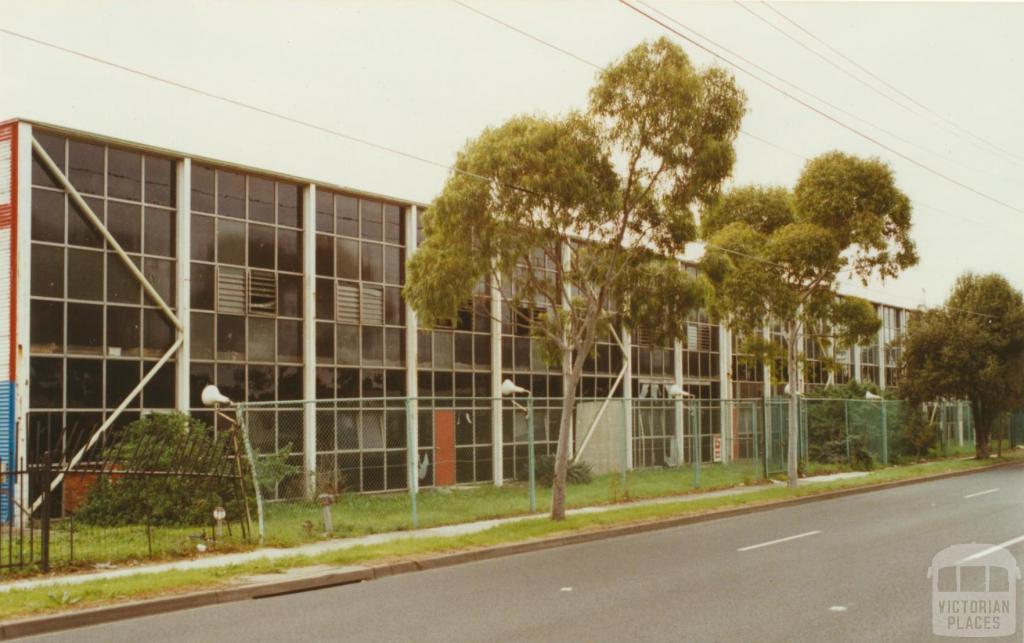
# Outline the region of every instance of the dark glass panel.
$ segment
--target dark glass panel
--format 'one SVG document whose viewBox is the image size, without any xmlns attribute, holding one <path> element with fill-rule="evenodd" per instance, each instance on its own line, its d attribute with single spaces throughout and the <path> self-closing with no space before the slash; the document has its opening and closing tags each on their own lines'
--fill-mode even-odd
<svg viewBox="0 0 1024 643">
<path fill-rule="evenodd" d="M 217 224 L 217 241 L 218 255 L 217 260 L 222 263 L 226 263 L 238 265 L 245 265 L 245 224 L 240 222 L 218 219 Z"/>
<path fill-rule="evenodd" d="M 337 370 L 337 387 L 336 389 L 338 398 L 354 398 L 360 396 L 359 385 L 360 373 L 358 369 L 348 369 L 342 368 Z"/>
<path fill-rule="evenodd" d="M 105 245 L 103 238 L 94 225 L 87 216 L 73 201 L 69 201 L 68 232 L 68 244 L 97 248 L 101 248 Z M 93 197 L 84 197 L 85 202 L 100 221 L 104 221 L 104 200 Z"/>
<path fill-rule="evenodd" d="M 211 261 L 215 261 L 215 245 L 216 241 L 215 228 L 215 219 L 212 217 L 192 215 L 191 220 L 191 258 L 194 260 Z"/>
<path fill-rule="evenodd" d="M 473 363 L 472 340 L 473 337 L 470 333 L 458 332 L 454 334 L 454 364 L 456 368 L 472 368 Z"/>
<path fill-rule="evenodd" d="M 492 394 L 491 389 L 491 378 L 490 374 L 482 373 L 478 373 L 474 375 L 475 396 L 481 398 L 490 398 Z"/>
<path fill-rule="evenodd" d="M 103 374 L 103 360 L 67 359 L 67 375 L 66 392 L 68 408 L 102 408 L 103 404 L 102 390 Z"/>
<path fill-rule="evenodd" d="M 112 357 L 131 356 L 140 356 L 141 330 L 140 309 L 133 307 L 107 306 L 107 355 Z"/>
<path fill-rule="evenodd" d="M 361 275 L 363 280 L 375 282 L 383 282 L 383 247 L 379 244 L 362 242 Z"/>
<path fill-rule="evenodd" d="M 362 327 L 362 355 L 363 363 L 377 365 L 382 363 L 383 357 L 383 329 L 379 327 Z"/>
<path fill-rule="evenodd" d="M 191 355 L 193 359 L 214 359 L 214 316 L 210 314 L 192 313 L 190 333 L 191 341 Z"/>
<path fill-rule="evenodd" d="M 335 301 L 334 294 L 334 281 L 330 279 L 316 279 L 316 286 L 315 300 L 316 310 L 316 319 L 333 320 L 334 318 Z"/>
<path fill-rule="evenodd" d="M 317 235 L 315 242 L 315 270 L 317 275 L 331 277 L 334 273 L 334 241 L 332 237 L 327 235 Z"/>
<path fill-rule="evenodd" d="M 277 195 L 278 211 L 277 218 L 278 224 L 294 227 L 301 227 L 301 187 L 291 184 L 278 182 L 277 187 L 278 194 Z"/>
<path fill-rule="evenodd" d="M 466 398 L 472 397 L 473 393 L 473 377 L 472 373 L 459 372 L 454 374 L 455 390 L 454 392 L 457 397 Z"/>
<path fill-rule="evenodd" d="M 352 197 L 339 195 L 336 200 L 336 234 L 354 237 L 359 237 L 359 231 L 358 200 Z"/>
<path fill-rule="evenodd" d="M 190 407 L 195 408 L 201 408 L 205 406 L 202 402 L 201 397 L 202 390 L 208 385 L 214 383 L 214 366 L 211 364 L 203 364 L 193 362 L 190 366 L 189 382 L 190 394 Z"/>
<path fill-rule="evenodd" d="M 302 245 L 301 232 L 296 230 L 278 229 L 278 269 L 283 271 L 302 272 Z"/>
<path fill-rule="evenodd" d="M 430 367 L 432 362 L 432 334 L 428 331 L 417 331 L 417 363 L 419 366 Z"/>
<path fill-rule="evenodd" d="M 107 302 L 139 304 L 141 295 L 141 285 L 125 264 L 120 256 L 110 251 L 106 254 L 107 270 Z M 140 259 L 133 258 L 137 267 Z"/>
<path fill-rule="evenodd" d="M 106 384 L 105 407 L 112 409 L 118 407 L 141 380 L 140 365 L 139 361 L 125 360 L 106 360 L 105 364 L 106 372 Z M 128 408 L 138 408 L 140 400 L 137 394 L 128 405 Z"/>
<path fill-rule="evenodd" d="M 44 149 L 63 174 L 65 166 L 65 138 L 39 131 L 34 129 L 32 133 L 33 137 Z M 59 183 L 42 164 L 42 163 L 33 152 L 32 184 L 50 187 L 59 187 Z"/>
<path fill-rule="evenodd" d="M 302 399 L 303 382 L 302 379 L 302 370 L 300 367 L 288 366 L 280 366 L 278 369 L 278 397 L 282 400 L 293 400 Z M 293 446 L 294 449 L 301 450 L 301 437 Z M 301 430 L 301 418 L 298 422 L 292 422 L 292 426 Z"/>
<path fill-rule="evenodd" d="M 401 296 L 401 290 L 398 288 L 385 288 L 385 323 L 391 325 L 402 325 L 404 322 L 404 307 Z"/>
<path fill-rule="evenodd" d="M 348 279 L 359 279 L 359 242 L 352 240 L 338 238 L 336 245 L 336 276 Z"/>
<path fill-rule="evenodd" d="M 365 200 L 360 200 L 361 212 L 361 237 L 365 239 L 376 240 L 381 240 L 383 237 L 382 223 L 383 225 L 382 204 L 378 202 Z"/>
<path fill-rule="evenodd" d="M 316 190 L 316 232 L 334 233 L 334 195 L 326 190 Z"/>
<path fill-rule="evenodd" d="M 140 201 L 142 197 L 142 158 L 139 153 L 110 147 L 108 151 L 108 196 L 134 201 Z"/>
<path fill-rule="evenodd" d="M 248 319 L 248 361 L 259 362 L 274 362 L 276 353 L 275 348 L 276 325 L 274 319 L 253 317 Z"/>
<path fill-rule="evenodd" d="M 453 374 L 450 372 L 434 372 L 434 396 L 450 396 L 453 392 Z"/>
<path fill-rule="evenodd" d="M 31 203 L 32 220 L 31 225 L 31 236 L 33 240 L 48 241 L 58 243 L 64 242 L 65 236 L 65 193 L 38 189 L 33 189 Z"/>
<path fill-rule="evenodd" d="M 103 353 L 103 307 L 99 305 L 68 303 L 68 353 L 83 353 L 91 355 L 98 355 Z"/>
<path fill-rule="evenodd" d="M 336 346 L 337 359 L 339 364 L 354 365 L 359 365 L 360 347 L 360 342 L 359 327 L 352 325 L 342 325 L 337 325 Z"/>
<path fill-rule="evenodd" d="M 79 192 L 100 195 L 104 195 L 104 146 L 72 140 L 69 145 L 69 180 Z"/>
<path fill-rule="evenodd" d="M 245 218 L 245 202 L 246 184 L 245 175 L 219 170 L 217 170 L 217 214 L 239 218 Z"/>
<path fill-rule="evenodd" d="M 316 326 L 316 339 L 315 337 L 317 362 L 334 364 L 334 326 L 330 323 L 318 323 Z"/>
<path fill-rule="evenodd" d="M 335 379 L 334 376 L 335 369 L 331 368 L 317 368 L 315 373 L 316 377 L 315 387 L 317 399 L 332 399 L 335 393 L 334 386 Z"/>
<path fill-rule="evenodd" d="M 275 265 L 275 228 L 271 226 L 257 225 L 250 224 L 248 232 L 248 265 L 255 267 L 273 269 Z"/>
<path fill-rule="evenodd" d="M 405 349 L 404 329 L 388 328 L 385 331 L 385 361 L 388 366 L 403 366 L 405 357 Z"/>
<path fill-rule="evenodd" d="M 384 206 L 384 240 L 391 243 L 400 244 L 403 242 L 403 231 L 404 223 L 402 213 L 402 209 L 398 206 L 389 204 Z"/>
<path fill-rule="evenodd" d="M 406 395 L 405 376 L 405 371 L 392 369 L 385 372 L 385 381 L 386 395 L 389 397 L 403 397 Z"/>
<path fill-rule="evenodd" d="M 60 247 L 47 246 L 33 243 L 31 251 L 31 295 L 58 297 L 64 297 L 64 249 Z"/>
<path fill-rule="evenodd" d="M 60 302 L 32 300 L 30 307 L 30 344 L 32 353 L 63 353 L 64 341 L 64 305 Z"/>
<path fill-rule="evenodd" d="M 172 307 L 176 305 L 175 288 L 175 266 L 174 261 L 145 257 L 143 263 L 143 272 L 146 278 L 167 305 Z M 155 303 L 147 294 L 146 299 L 147 303 Z"/>
<path fill-rule="evenodd" d="M 217 380 L 216 384 L 219 390 L 226 396 L 233 400 L 246 400 L 245 375 L 245 369 L 244 365 L 222 364 L 217 365 Z"/>
<path fill-rule="evenodd" d="M 214 310 L 215 284 L 215 268 L 212 264 L 193 263 L 190 267 L 190 286 L 191 294 L 190 299 L 192 308 L 208 310 Z"/>
<path fill-rule="evenodd" d="M 474 363 L 477 368 L 488 367 L 491 363 L 491 348 L 489 335 L 473 335 L 474 351 Z"/>
<path fill-rule="evenodd" d="M 98 301 L 103 301 L 104 261 L 104 253 L 100 251 L 94 251 L 69 248 L 67 252 L 68 270 L 68 298 Z"/>
<path fill-rule="evenodd" d="M 404 271 L 403 252 L 401 248 L 389 246 L 384 246 L 385 272 L 385 281 L 390 284 L 401 285 L 404 280 Z"/>
<path fill-rule="evenodd" d="M 433 334 L 433 362 L 434 368 L 448 369 L 452 368 L 452 332 L 436 331 Z"/>
<path fill-rule="evenodd" d="M 249 393 L 247 399 L 252 402 L 271 401 L 276 399 L 275 384 L 275 370 L 273 366 L 248 366 L 248 387 Z"/>
<path fill-rule="evenodd" d="M 303 294 L 302 277 L 297 275 L 278 274 L 278 313 L 280 316 L 293 317 L 302 317 L 302 302 Z"/>
<path fill-rule="evenodd" d="M 136 253 L 141 252 L 142 236 L 141 207 L 137 205 L 110 201 L 107 208 L 107 228 L 123 250 L 129 253 Z"/>
<path fill-rule="evenodd" d="M 143 314 L 143 355 L 150 357 L 161 357 L 173 343 L 175 332 L 173 326 L 161 310 L 154 309 L 144 309 Z"/>
<path fill-rule="evenodd" d="M 211 213 L 215 212 L 214 202 L 215 190 L 215 174 L 213 169 L 192 162 L 191 169 L 191 210 Z"/>
<path fill-rule="evenodd" d="M 145 192 L 144 199 L 146 203 L 174 207 L 176 203 L 176 164 L 174 160 L 151 156 L 145 156 Z"/>
<path fill-rule="evenodd" d="M 274 212 L 274 181 L 259 177 L 250 177 L 248 194 L 249 210 L 249 219 L 269 223 L 273 223 L 275 219 Z"/>
<path fill-rule="evenodd" d="M 278 360 L 284 362 L 302 362 L 302 322 L 289 320 L 278 320 L 278 344 L 277 348 L 278 352 Z"/>
<path fill-rule="evenodd" d="M 175 228 L 175 213 L 169 210 L 147 207 L 144 214 L 145 228 L 145 242 L 144 253 L 172 258 L 176 255 L 175 246 L 176 233 Z"/>
<path fill-rule="evenodd" d="M 367 398 L 374 397 L 384 397 L 384 382 L 383 371 L 374 369 L 364 369 L 362 372 L 361 382 L 362 396 Z M 365 413 L 364 415 L 364 424 L 365 422 Z"/>
<path fill-rule="evenodd" d="M 29 379 L 32 384 L 29 388 L 30 404 L 31 408 L 63 408 L 63 360 L 59 358 L 51 358 L 31 357 L 30 362 L 30 370 Z"/>
<path fill-rule="evenodd" d="M 175 366 L 173 362 L 167 362 L 154 373 L 152 378 L 145 386 L 143 392 L 143 405 L 147 408 L 161 408 L 165 409 L 174 408 L 175 404 Z M 157 364 L 153 362 L 144 363 L 144 369 L 148 374 Z"/>
<path fill-rule="evenodd" d="M 231 315 L 217 315 L 217 358 L 225 360 L 245 360 L 245 318 Z"/>
</svg>

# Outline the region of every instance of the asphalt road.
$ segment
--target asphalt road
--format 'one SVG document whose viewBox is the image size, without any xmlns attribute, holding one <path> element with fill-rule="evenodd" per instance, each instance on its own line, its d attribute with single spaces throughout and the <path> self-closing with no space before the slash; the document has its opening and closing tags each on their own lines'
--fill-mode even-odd
<svg viewBox="0 0 1024 643">
<path fill-rule="evenodd" d="M 715 521 L 293 595 L 227 604 L 69 631 L 42 638 L 63 641 L 310 641 L 335 640 L 444 641 L 624 641 L 628 640 L 705 641 L 917 641 L 931 638 L 932 593 L 927 571 L 933 555 L 950 545 L 971 542 L 999 544 L 1024 535 L 1024 468 L 1009 468 Z M 1021 641 L 1024 587 L 1018 583 L 1018 630 L 1012 640 Z M 1024 564 L 1024 541 L 1007 547 Z"/>
</svg>

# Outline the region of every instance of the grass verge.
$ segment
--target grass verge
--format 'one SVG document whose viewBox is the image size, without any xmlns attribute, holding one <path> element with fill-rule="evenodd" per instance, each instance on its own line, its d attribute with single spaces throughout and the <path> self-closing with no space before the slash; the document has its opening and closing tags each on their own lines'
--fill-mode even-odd
<svg viewBox="0 0 1024 643">
<path fill-rule="evenodd" d="M 566 534 L 682 516 L 703 514 L 737 507 L 766 504 L 843 489 L 868 486 L 943 473 L 983 468 L 999 462 L 1024 460 L 1024 452 L 1014 452 L 988 462 L 972 460 L 946 460 L 878 470 L 861 477 L 812 484 L 792 490 L 781 486 L 774 486 L 743 494 L 687 499 L 656 505 L 627 505 L 604 512 L 573 516 L 559 523 L 543 519 L 522 521 L 463 536 L 397 540 L 379 545 L 358 547 L 314 556 L 298 556 L 270 561 L 261 561 L 210 569 L 174 571 L 84 582 L 76 585 L 44 587 L 12 591 L 0 594 L 0 620 L 40 615 L 113 603 L 226 587 L 252 575 L 282 572 L 288 569 L 312 565 L 346 565 L 378 563 L 508 544 Z"/>
</svg>

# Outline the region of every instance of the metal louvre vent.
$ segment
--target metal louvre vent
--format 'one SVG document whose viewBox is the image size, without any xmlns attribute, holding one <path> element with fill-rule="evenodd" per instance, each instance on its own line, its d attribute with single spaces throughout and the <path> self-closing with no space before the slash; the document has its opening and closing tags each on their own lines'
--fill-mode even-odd
<svg viewBox="0 0 1024 643">
<path fill-rule="evenodd" d="M 339 282 L 337 288 L 337 319 L 339 323 L 355 324 L 359 324 L 359 290 L 358 285 L 344 282 Z"/>
<path fill-rule="evenodd" d="M 276 314 L 277 291 L 275 274 L 271 272 L 251 270 L 248 275 L 248 310 L 250 314 L 265 314 L 272 315 Z"/>
<path fill-rule="evenodd" d="M 636 329 L 635 338 L 636 336 L 636 343 L 640 346 L 651 346 L 651 333 L 649 329 L 641 326 Z"/>
<path fill-rule="evenodd" d="M 697 327 L 698 332 L 697 343 L 697 349 L 701 351 L 710 351 L 712 347 L 712 328 L 708 325 L 701 325 Z"/>
<path fill-rule="evenodd" d="M 217 310 L 222 313 L 245 315 L 246 309 L 246 274 L 243 268 L 224 266 L 219 266 L 217 270 Z"/>
<path fill-rule="evenodd" d="M 362 321 L 364 324 L 380 326 L 384 325 L 383 296 L 383 289 L 379 287 L 364 286 L 362 294 L 362 303 L 361 307 L 362 317 Z"/>
</svg>

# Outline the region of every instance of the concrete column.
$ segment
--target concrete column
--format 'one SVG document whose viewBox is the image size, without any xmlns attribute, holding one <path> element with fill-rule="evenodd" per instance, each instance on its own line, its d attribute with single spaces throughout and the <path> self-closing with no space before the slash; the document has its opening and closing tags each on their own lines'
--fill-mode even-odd
<svg viewBox="0 0 1024 643">
<path fill-rule="evenodd" d="M 315 262 L 316 208 L 316 186 L 308 183 L 303 189 L 302 210 L 303 234 L 303 296 L 302 300 L 303 314 L 303 392 L 302 396 L 304 400 L 316 400 L 316 327 L 315 310 L 316 296 L 315 287 L 316 281 Z M 317 491 L 316 468 L 316 450 L 317 424 L 316 403 L 311 401 L 303 404 L 303 426 L 304 468 L 306 473 L 307 493 L 308 498 L 315 498 Z"/>
<path fill-rule="evenodd" d="M 16 347 L 15 361 L 16 431 L 16 460 L 18 469 L 25 470 L 27 465 L 29 388 L 30 303 L 31 231 L 31 214 L 32 126 L 20 121 L 17 126 L 17 166 L 15 172 L 15 187 L 17 198 L 15 217 L 17 229 L 14 243 L 17 251 L 16 280 L 16 315 L 14 328 Z M 14 498 L 20 502 L 31 501 L 28 497 L 27 481 L 20 477 L 15 477 Z"/>
<path fill-rule="evenodd" d="M 879 306 L 878 310 L 883 322 L 882 326 L 879 328 L 877 345 L 878 349 L 879 379 L 879 388 L 884 390 L 887 386 L 886 367 L 886 352 L 884 343 L 885 333 L 885 326 L 884 322 L 885 318 L 883 306 Z"/>
<path fill-rule="evenodd" d="M 675 434 L 678 456 L 678 466 L 683 466 L 686 462 L 685 454 L 688 447 L 685 435 L 686 400 L 684 398 L 681 403 L 676 403 L 677 416 L 675 419 Z M 683 371 L 683 343 L 681 339 L 677 338 L 673 340 L 673 384 L 682 388 L 684 382 Z"/>
<path fill-rule="evenodd" d="M 190 395 L 190 305 L 191 213 L 191 159 L 187 157 L 178 161 L 176 165 L 176 254 L 177 314 L 182 327 L 183 342 L 178 351 L 176 366 L 176 410 L 187 413 L 191 406 Z"/>
<path fill-rule="evenodd" d="M 958 401 L 957 406 L 956 420 L 957 424 L 957 440 L 959 448 L 964 446 L 964 407 L 963 402 Z"/>
<path fill-rule="evenodd" d="M 403 302 L 405 307 L 405 337 L 406 349 L 405 378 L 407 403 L 410 407 L 407 416 L 409 424 L 408 430 L 409 442 L 407 448 L 413 457 L 414 461 L 418 461 L 418 388 L 418 340 L 417 336 L 418 322 L 415 312 L 409 304 Z M 405 209 L 404 217 L 406 262 L 410 260 L 415 252 L 418 244 L 417 229 L 419 211 L 416 206 L 410 206 Z M 417 492 L 419 480 L 416 476 L 410 476 L 410 491 Z"/>
<path fill-rule="evenodd" d="M 726 465 L 730 460 L 734 437 L 733 410 L 730 401 L 733 397 L 731 370 L 732 370 L 732 335 L 724 325 L 718 324 L 719 345 L 720 399 L 720 427 L 722 439 L 722 460 Z"/>
<path fill-rule="evenodd" d="M 491 373 L 492 435 L 492 466 L 493 482 L 495 486 L 502 486 L 504 478 L 503 465 L 503 419 L 501 395 L 502 371 L 503 367 L 501 345 L 501 325 L 503 302 L 500 283 L 492 282 L 490 286 L 490 318 Z"/>
<path fill-rule="evenodd" d="M 852 349 L 853 357 L 853 363 L 852 367 L 853 369 L 852 376 L 855 381 L 860 382 L 862 381 L 862 366 L 861 347 L 859 343 L 853 345 Z"/>
<path fill-rule="evenodd" d="M 633 378 L 632 371 L 632 341 L 630 329 L 623 326 L 620 329 L 624 355 L 623 360 L 624 377 L 622 381 L 623 391 L 623 409 L 625 426 L 624 428 L 626 440 L 626 468 L 630 471 L 633 467 L 633 405 L 632 382 Z"/>
</svg>

